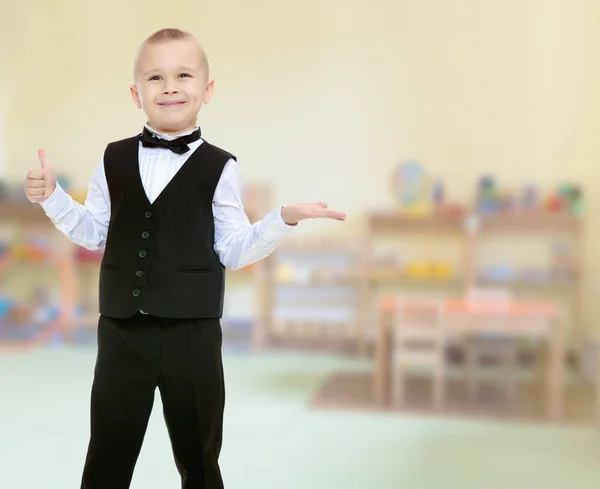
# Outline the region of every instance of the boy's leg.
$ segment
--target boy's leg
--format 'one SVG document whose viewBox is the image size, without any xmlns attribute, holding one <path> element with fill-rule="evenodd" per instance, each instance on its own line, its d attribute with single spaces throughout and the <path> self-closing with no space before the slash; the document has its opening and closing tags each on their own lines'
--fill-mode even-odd
<svg viewBox="0 0 600 489">
<path fill-rule="evenodd" d="M 182 489 L 223 489 L 223 483 L 218 462 L 221 446 L 225 394 L 221 354 L 222 336 L 220 321 L 216 319 L 174 321 L 170 320 L 162 321 L 164 335 L 162 369 L 159 384 L 164 411 L 164 416 L 171 440 L 176 464 L 182 478 Z"/>
<path fill-rule="evenodd" d="M 148 318 L 140 314 L 126 319 L 116 319 L 100 316 L 98 328 L 98 351 L 91 397 L 91 435 L 81 485 L 81 489 L 125 489 L 129 488 L 136 462 L 142 445 L 153 404 L 159 368 L 160 342 L 160 330 Z"/>
</svg>

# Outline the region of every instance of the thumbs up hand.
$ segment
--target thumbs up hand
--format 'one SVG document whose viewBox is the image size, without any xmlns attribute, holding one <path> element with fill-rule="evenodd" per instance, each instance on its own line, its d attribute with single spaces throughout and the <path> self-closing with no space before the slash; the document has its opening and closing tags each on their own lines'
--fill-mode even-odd
<svg viewBox="0 0 600 489">
<path fill-rule="evenodd" d="M 28 200 L 34 203 L 38 203 L 47 199 L 54 191 L 56 187 L 56 177 L 46 153 L 43 149 L 38 150 L 38 155 L 41 167 L 28 171 L 25 181 L 25 193 Z"/>
</svg>

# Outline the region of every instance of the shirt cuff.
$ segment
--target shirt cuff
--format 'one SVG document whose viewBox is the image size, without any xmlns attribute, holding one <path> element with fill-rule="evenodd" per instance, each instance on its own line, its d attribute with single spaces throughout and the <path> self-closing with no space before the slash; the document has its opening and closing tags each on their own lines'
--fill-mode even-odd
<svg viewBox="0 0 600 489">
<path fill-rule="evenodd" d="M 64 209 L 69 205 L 70 201 L 70 197 L 62 188 L 57 181 L 56 187 L 52 194 L 46 199 L 40 203 L 40 204 L 47 216 L 53 220 L 56 220 Z"/>
<path fill-rule="evenodd" d="M 262 221 L 263 233 L 263 239 L 268 242 L 274 242 L 280 240 L 297 227 L 294 225 L 289 225 L 281 218 L 281 210 L 283 206 L 279 206 L 265 216 Z"/>
</svg>

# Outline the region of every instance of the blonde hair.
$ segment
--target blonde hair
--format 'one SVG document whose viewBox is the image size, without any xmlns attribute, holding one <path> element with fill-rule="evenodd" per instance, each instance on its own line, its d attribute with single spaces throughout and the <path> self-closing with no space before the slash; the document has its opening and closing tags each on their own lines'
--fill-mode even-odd
<svg viewBox="0 0 600 489">
<path fill-rule="evenodd" d="M 143 44 L 152 44 L 170 41 L 173 40 L 178 40 L 190 38 L 193 38 L 193 35 L 188 32 L 175 28 L 164 28 L 155 32 L 146 39 Z"/>
<path fill-rule="evenodd" d="M 164 28 L 155 32 L 145 39 L 138 48 L 135 58 L 134 65 L 134 79 L 135 77 L 137 62 L 140 53 L 145 45 L 149 45 L 162 43 L 172 41 L 191 39 L 195 40 L 197 42 L 201 52 L 201 63 L 203 71 L 207 79 L 209 78 L 209 66 L 206 54 L 202 46 L 191 33 L 177 28 Z"/>
</svg>

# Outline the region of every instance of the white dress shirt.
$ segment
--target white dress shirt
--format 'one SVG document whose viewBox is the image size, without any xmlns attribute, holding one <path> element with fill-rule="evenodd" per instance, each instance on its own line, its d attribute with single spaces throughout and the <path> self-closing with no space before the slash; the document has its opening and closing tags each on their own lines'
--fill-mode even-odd
<svg viewBox="0 0 600 489">
<path fill-rule="evenodd" d="M 239 269 L 258 261 L 272 253 L 283 237 L 295 227 L 286 224 L 281 217 L 281 206 L 276 208 L 261 220 L 251 225 L 243 207 L 237 163 L 233 158 L 226 163 L 216 188 L 213 199 L 213 208 L 215 235 L 214 248 L 222 264 L 229 269 Z M 57 184 L 56 189 L 41 205 L 58 230 L 64 234 L 74 243 L 91 250 L 105 247 L 110 215 L 110 198 L 102 158 L 89 183 L 88 192 L 84 205 L 79 204 Z M 139 143 L 139 169 L 145 191 L 150 202 L 154 201 L 189 157 L 204 141 L 200 140 L 189 144 L 190 150 L 181 156 L 166 148 L 148 148 Z M 172 139 L 192 132 L 171 136 L 159 133 L 147 125 L 147 129 L 165 139 Z"/>
</svg>

